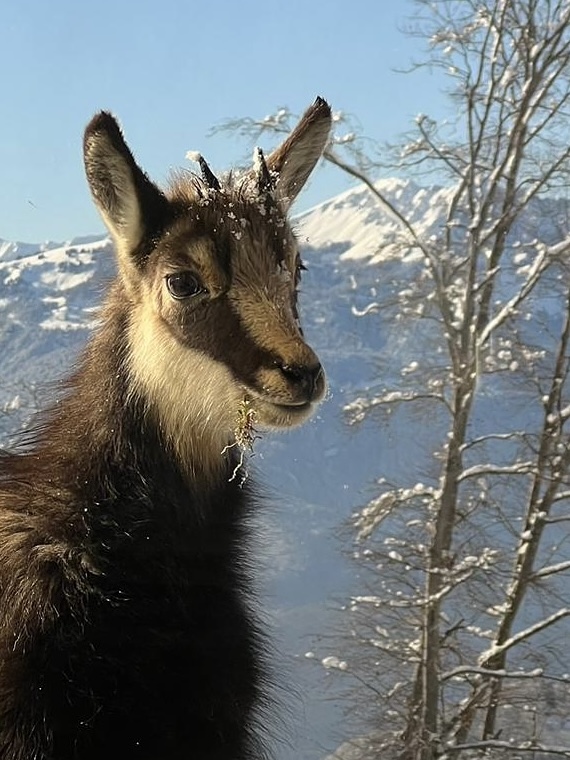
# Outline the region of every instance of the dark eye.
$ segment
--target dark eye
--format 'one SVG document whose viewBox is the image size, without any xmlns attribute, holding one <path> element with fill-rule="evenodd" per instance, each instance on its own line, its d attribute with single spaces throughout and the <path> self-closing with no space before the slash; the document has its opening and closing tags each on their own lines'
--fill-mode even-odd
<svg viewBox="0 0 570 760">
<path fill-rule="evenodd" d="M 206 291 L 197 278 L 193 273 L 186 271 L 169 274 L 166 278 L 167 287 L 172 297 L 178 300 L 189 298 L 197 295 Z"/>
</svg>

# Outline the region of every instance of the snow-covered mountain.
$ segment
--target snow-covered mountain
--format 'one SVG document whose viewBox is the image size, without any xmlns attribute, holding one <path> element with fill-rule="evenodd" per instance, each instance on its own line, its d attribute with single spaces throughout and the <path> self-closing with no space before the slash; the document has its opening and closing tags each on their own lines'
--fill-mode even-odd
<svg viewBox="0 0 570 760">
<path fill-rule="evenodd" d="M 281 758 L 320 758 L 352 735 L 339 706 L 328 698 L 334 694 L 338 682 L 304 653 L 315 649 L 320 657 L 333 653 L 326 631 L 339 627 L 338 607 L 354 584 L 353 568 L 343 556 L 336 532 L 343 521 L 369 498 L 369 486 L 380 474 L 411 466 L 423 467 L 419 442 L 405 435 L 389 437 L 371 421 L 357 428 L 346 426 L 341 410 L 365 388 L 376 385 L 379 361 L 383 372 L 397 374 L 409 366 L 408 345 L 398 324 L 387 321 L 369 306 L 394 297 L 395 284 L 417 265 L 417 253 L 402 257 L 398 250 L 399 228 L 388 212 L 381 211 L 366 189 L 358 186 L 296 217 L 296 226 L 308 269 L 302 281 L 301 306 L 305 331 L 327 369 L 330 392 L 317 417 L 301 429 L 260 441 L 254 463 L 275 497 L 265 519 L 267 554 L 265 561 L 267 603 L 275 623 L 281 670 L 291 686 L 287 707 L 292 717 L 285 722 L 293 727 L 279 753 Z M 110 239 L 92 237 L 39 245 L 0 241 L 0 445 L 10 444 L 35 407 L 58 392 L 57 380 L 66 374 L 97 320 L 97 308 L 106 284 L 115 272 Z M 421 188 L 405 180 L 384 180 L 381 189 L 393 203 L 402 204 L 427 237 L 438 229 L 449 189 Z M 524 229 L 518 230 L 521 241 L 539 237 L 549 244 L 555 242 L 569 211 L 565 204 L 535 204 L 526 216 Z"/>
<path fill-rule="evenodd" d="M 363 184 L 351 189 L 307 211 L 297 218 L 302 241 L 307 240 L 312 247 L 323 249 L 342 247 L 341 260 L 368 261 L 374 264 L 397 256 L 401 260 L 401 248 L 395 245 L 401 234 L 401 228 L 389 211 L 380 209 L 377 201 Z M 394 206 L 405 209 L 410 221 L 427 236 L 440 229 L 445 204 L 453 191 L 448 188 L 433 187 L 421 187 L 409 180 L 397 179 L 380 180 L 376 185 Z"/>
<path fill-rule="evenodd" d="M 319 249 L 342 248 L 341 260 L 366 261 L 373 264 L 397 259 L 402 262 L 402 246 L 396 244 L 402 240 L 402 229 L 388 208 L 380 208 L 378 201 L 362 184 L 308 210 L 297 218 L 302 240 Z M 450 200 L 455 192 L 454 187 L 420 186 L 411 180 L 397 179 L 385 179 L 377 182 L 376 187 L 392 206 L 402 212 L 413 227 L 427 240 L 440 231 Z M 567 198 L 534 198 L 514 226 L 511 235 L 518 245 L 526 245 L 535 239 L 552 246 L 568 233 L 570 206 Z M 412 253 L 410 258 L 415 259 L 418 253 Z"/>
</svg>

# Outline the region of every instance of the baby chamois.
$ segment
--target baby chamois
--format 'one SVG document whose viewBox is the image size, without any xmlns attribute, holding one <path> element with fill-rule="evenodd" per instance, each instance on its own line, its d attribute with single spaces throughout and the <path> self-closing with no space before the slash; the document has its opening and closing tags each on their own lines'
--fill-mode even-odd
<svg viewBox="0 0 570 760">
<path fill-rule="evenodd" d="M 297 317 L 296 290 L 302 265 L 286 213 L 320 157 L 330 131 L 330 106 L 318 97 L 283 144 L 266 158 L 258 149 L 252 171 L 218 180 L 201 158 L 202 176 L 180 173 L 163 193 L 137 165 L 113 116 L 101 111 L 86 128 L 84 143 L 85 168 L 92 195 L 114 241 L 119 269 L 103 308 L 101 324 L 88 345 L 62 399 L 45 416 L 31 442 L 0 458 L 0 760 L 239 760 L 265 756 L 257 715 L 264 700 L 264 642 L 251 609 L 249 523 L 255 504 L 249 480 L 243 482 L 239 471 L 240 451 L 256 427 L 287 428 L 305 420 L 324 394 L 325 378 L 317 357 L 304 340 Z"/>
</svg>

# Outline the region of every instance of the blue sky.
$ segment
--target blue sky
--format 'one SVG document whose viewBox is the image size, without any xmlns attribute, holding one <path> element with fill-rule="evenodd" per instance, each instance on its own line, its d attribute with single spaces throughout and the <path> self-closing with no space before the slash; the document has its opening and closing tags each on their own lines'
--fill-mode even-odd
<svg viewBox="0 0 570 760">
<path fill-rule="evenodd" d="M 264 0 L 151 0 L 98 0 L 92 3 L 73 0 L 5 0 L 0 5 L 0 110 L 0 239 L 28 241 L 61 240 L 103 231 L 84 179 L 81 154 L 82 130 L 94 111 L 110 108 L 120 119 L 128 141 L 140 164 L 157 182 L 164 182 L 171 168 L 185 164 L 186 150 L 200 150 L 218 172 L 243 159 L 249 146 L 228 134 L 208 138 L 209 129 L 229 117 L 252 115 L 260 118 L 283 104 L 300 113 L 320 93 L 337 109 L 356 115 L 365 132 L 381 141 L 393 141 L 408 128 L 417 112 L 433 113 L 442 107 L 436 77 L 426 72 L 407 76 L 394 72 L 420 56 L 419 42 L 399 31 L 414 8 L 410 0 Z M 295 208 L 301 211 L 347 188 L 351 183 L 330 168 L 317 174 Z"/>
</svg>

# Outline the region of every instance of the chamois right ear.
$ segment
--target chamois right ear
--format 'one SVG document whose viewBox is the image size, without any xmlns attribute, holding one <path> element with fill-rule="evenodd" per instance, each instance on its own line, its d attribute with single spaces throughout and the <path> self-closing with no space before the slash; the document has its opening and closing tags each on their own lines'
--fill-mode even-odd
<svg viewBox="0 0 570 760">
<path fill-rule="evenodd" d="M 290 207 L 303 187 L 325 148 L 329 137 L 332 121 L 331 109 L 328 103 L 321 97 L 317 97 L 315 101 L 305 112 L 298 123 L 284 143 L 271 153 L 267 158 L 267 167 L 273 173 L 277 175 L 276 186 L 276 194 L 286 209 Z"/>
<path fill-rule="evenodd" d="M 168 203 L 164 195 L 137 164 L 124 139 L 118 123 L 110 113 L 102 111 L 95 115 L 86 128 L 84 136 L 84 162 L 88 183 L 95 203 L 114 241 L 123 272 L 133 263 L 139 268 L 143 265 L 146 252 L 141 244 L 144 240 L 157 234 L 164 226 Z"/>
</svg>

